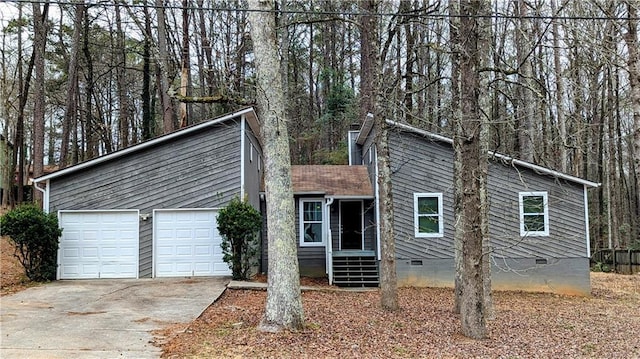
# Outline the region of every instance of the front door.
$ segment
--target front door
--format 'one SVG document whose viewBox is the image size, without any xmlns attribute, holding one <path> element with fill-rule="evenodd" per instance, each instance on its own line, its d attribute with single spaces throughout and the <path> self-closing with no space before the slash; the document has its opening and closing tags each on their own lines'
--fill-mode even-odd
<svg viewBox="0 0 640 359">
<path fill-rule="evenodd" d="M 340 201 L 340 225 L 341 231 L 340 235 L 341 243 L 341 250 L 363 250 L 363 219 L 362 215 L 363 209 L 363 201 Z"/>
</svg>

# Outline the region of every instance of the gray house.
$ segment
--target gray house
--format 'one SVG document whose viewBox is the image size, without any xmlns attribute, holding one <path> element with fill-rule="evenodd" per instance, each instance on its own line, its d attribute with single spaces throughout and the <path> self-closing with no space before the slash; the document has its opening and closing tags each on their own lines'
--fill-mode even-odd
<svg viewBox="0 0 640 359">
<path fill-rule="evenodd" d="M 585 295 L 590 293 L 589 264 L 590 250 L 589 246 L 587 190 L 598 184 L 495 153 L 490 153 L 489 182 L 491 256 L 493 288 L 501 289 L 550 292 Z M 379 282 L 378 264 L 380 259 L 378 192 L 376 179 L 378 170 L 372 119 L 367 119 L 360 130 L 348 132 L 350 166 L 292 166 L 292 177 L 296 208 L 296 223 L 298 234 L 298 256 L 302 275 L 327 276 L 330 283 L 342 286 L 377 286 Z M 452 140 L 403 124 L 387 121 L 391 128 L 389 142 L 390 146 L 398 282 L 399 286 L 453 286 L 455 269 L 454 265 L 453 158 Z M 267 268 L 267 257 L 263 255 L 263 269 Z M 262 250 L 266 255 L 266 242 Z"/>
<path fill-rule="evenodd" d="M 489 223 L 493 288 L 500 289 L 553 292 L 572 294 L 590 294 L 589 263 L 590 252 L 587 189 L 600 186 L 598 184 L 495 153 L 490 153 L 488 184 L 490 206 Z M 403 124 L 387 121 L 391 128 L 389 142 L 391 161 L 398 281 L 400 286 L 452 286 L 455 272 L 454 263 L 453 160 L 452 140 Z M 350 160 L 353 165 L 366 165 L 377 197 L 376 175 L 377 163 L 371 119 L 367 119 L 360 131 L 349 133 Z"/>
<path fill-rule="evenodd" d="M 259 208 L 259 191 L 262 175 L 262 155 L 258 135 L 259 125 L 254 109 L 248 108 L 187 128 L 157 138 L 35 179 L 36 185 L 44 193 L 44 210 L 58 214 L 63 233 L 58 254 L 58 279 L 207 276 L 231 274 L 227 265 L 222 261 L 221 240 L 215 224 L 217 211 L 235 196 L 248 199 L 255 207 Z"/>
<path fill-rule="evenodd" d="M 35 179 L 44 196 L 45 209 L 58 214 L 63 231 L 58 259 L 58 279 L 229 275 L 228 267 L 223 261 L 216 225 L 216 212 L 235 196 L 245 197 L 257 208 L 265 209 L 260 193 L 263 174 L 258 120 L 253 109 L 248 108 Z M 503 289 L 582 294 L 590 293 L 587 189 L 599 184 L 490 152 L 489 176 L 490 224 L 492 276 L 494 289 Z M 371 119 L 367 119 L 360 130 L 349 132 L 349 166 L 292 166 L 299 264 L 302 276 L 328 276 L 330 283 L 343 286 L 377 286 L 379 282 L 378 264 L 380 259 L 378 192 L 376 180 L 378 168 Z M 390 140 L 398 279 L 401 286 L 452 286 L 454 275 L 453 153 L 451 140 L 404 124 L 388 122 L 391 127 Z M 267 243 L 263 241 L 261 266 L 263 271 L 268 270 Z"/>
</svg>

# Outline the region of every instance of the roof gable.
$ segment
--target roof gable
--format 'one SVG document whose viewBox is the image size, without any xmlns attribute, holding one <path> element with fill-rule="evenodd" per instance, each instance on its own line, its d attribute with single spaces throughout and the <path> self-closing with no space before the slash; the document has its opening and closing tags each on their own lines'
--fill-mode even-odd
<svg viewBox="0 0 640 359">
<path fill-rule="evenodd" d="M 222 123 L 241 116 L 245 116 L 250 127 L 259 138 L 259 121 L 253 108 L 248 107 L 229 114 L 223 115 L 214 119 L 190 126 L 175 131 L 129 147 L 77 164 L 38 178 L 34 179 L 36 183 L 45 181 L 72 173 L 98 165 L 98 164 L 113 160 L 123 156 L 141 151 L 145 149 L 165 143 L 173 139 L 191 134 L 196 133 L 206 128 Z"/>
<path fill-rule="evenodd" d="M 373 190 L 366 166 L 332 165 L 294 165 L 292 168 L 292 181 L 294 194 L 310 194 L 325 195 L 331 197 L 344 197 L 373 198 Z"/>
</svg>

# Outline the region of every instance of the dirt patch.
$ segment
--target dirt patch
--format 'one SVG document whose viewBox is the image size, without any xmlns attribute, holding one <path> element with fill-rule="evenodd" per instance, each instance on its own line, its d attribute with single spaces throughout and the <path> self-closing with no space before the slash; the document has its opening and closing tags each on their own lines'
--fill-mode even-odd
<svg viewBox="0 0 640 359">
<path fill-rule="evenodd" d="M 329 286 L 327 277 L 310 277 L 302 276 L 300 279 L 300 285 L 303 286 L 323 287 L 338 288 L 334 286 Z M 262 283 L 267 283 L 267 275 L 261 273 L 259 274 L 255 274 L 252 278 L 251 276 L 251 281 Z"/>
<path fill-rule="evenodd" d="M 421 288 L 402 288 L 399 293 L 402 310 L 388 314 L 381 310 L 379 304 L 379 291 L 355 292 L 344 291 L 338 292 L 316 291 L 303 293 L 306 326 L 302 332 L 270 334 L 260 332 L 255 329 L 263 312 L 266 293 L 261 291 L 228 290 L 195 321 L 177 332 L 170 329 L 163 332 L 163 358 L 195 357 L 248 358 L 256 357 L 267 358 L 413 358 L 422 357 L 461 358 L 479 357 L 486 358 L 619 357 L 640 357 L 640 342 L 630 339 L 629 335 L 640 332 L 640 275 L 631 276 L 600 273 L 592 273 L 593 297 L 575 297 L 550 294 L 511 292 L 495 292 L 496 319 L 489 322 L 489 339 L 479 341 L 471 340 L 461 335 L 459 318 L 452 312 L 453 294 L 451 289 Z"/>
<path fill-rule="evenodd" d="M 20 263 L 14 255 L 14 247 L 9 238 L 4 236 L 0 238 L 0 296 L 14 293 L 23 290 L 36 284 L 28 280 L 28 279 L 24 273 L 24 269 Z"/>
</svg>

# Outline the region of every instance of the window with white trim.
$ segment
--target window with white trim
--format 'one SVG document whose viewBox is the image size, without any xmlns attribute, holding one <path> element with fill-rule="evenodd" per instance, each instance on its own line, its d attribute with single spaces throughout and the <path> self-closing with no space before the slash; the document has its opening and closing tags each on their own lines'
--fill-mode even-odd
<svg viewBox="0 0 640 359">
<path fill-rule="evenodd" d="M 519 192 L 519 199 L 520 225 L 520 236 L 549 236 L 548 197 L 547 192 Z"/>
<path fill-rule="evenodd" d="M 300 246 L 324 246 L 323 225 L 323 201 L 320 199 L 300 199 L 299 209 L 300 227 Z"/>
<path fill-rule="evenodd" d="M 443 214 L 442 193 L 414 193 L 414 221 L 415 237 L 443 237 Z"/>
</svg>

